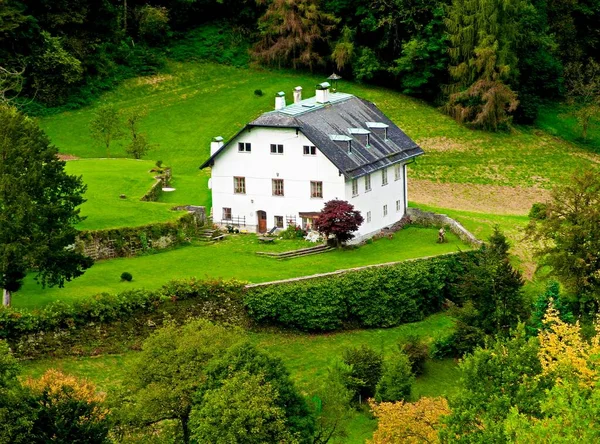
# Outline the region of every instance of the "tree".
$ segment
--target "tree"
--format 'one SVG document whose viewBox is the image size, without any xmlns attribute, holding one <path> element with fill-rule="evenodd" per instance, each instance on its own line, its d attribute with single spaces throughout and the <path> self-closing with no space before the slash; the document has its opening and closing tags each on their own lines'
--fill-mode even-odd
<svg viewBox="0 0 600 444">
<path fill-rule="evenodd" d="M 311 70 L 317 65 L 325 64 L 323 54 L 328 48 L 328 37 L 338 21 L 333 15 L 321 11 L 318 0 L 256 0 L 259 5 L 268 4 L 266 12 L 259 20 L 260 39 L 253 48 L 254 57 L 265 64 L 290 65 L 295 69 L 301 66 L 307 67 Z"/>
<path fill-rule="evenodd" d="M 195 320 L 181 327 L 169 324 L 158 330 L 144 342 L 142 350 L 131 368 L 130 377 L 133 392 L 132 397 L 133 404 L 124 415 L 130 415 L 129 421 L 135 426 L 148 426 L 169 419 L 178 421 L 181 426 L 183 441 L 188 444 L 190 437 L 189 421 L 195 393 L 207 380 L 206 369 L 207 363 L 216 356 L 222 355 L 232 345 L 242 340 L 242 330 L 215 325 L 205 320 Z"/>
<path fill-rule="evenodd" d="M 353 392 L 356 398 L 361 402 L 375 395 L 376 389 L 383 373 L 383 356 L 366 345 L 360 347 L 345 350 L 343 354 L 343 362 L 347 367 L 341 371 L 345 375 L 346 387 Z"/>
<path fill-rule="evenodd" d="M 87 381 L 78 379 L 72 376 L 65 375 L 59 371 L 50 368 L 39 380 L 28 379 L 25 384 L 31 391 L 32 396 L 38 407 L 36 417 L 31 432 L 31 443 L 59 442 L 80 443 L 106 443 L 109 430 L 109 410 L 104 404 L 106 395 L 97 393 L 95 385 Z"/>
<path fill-rule="evenodd" d="M 171 33 L 169 22 L 169 12 L 166 7 L 158 6 L 153 6 L 146 4 L 138 9 L 136 13 L 138 24 L 138 30 L 140 38 L 149 44 L 154 45 L 163 44 L 170 37 Z"/>
<path fill-rule="evenodd" d="M 456 83 L 447 90 L 450 94 L 446 109 L 449 114 L 458 121 L 466 123 L 474 127 L 491 130 L 507 127 L 510 122 L 509 113 L 515 110 L 518 104 L 517 96 L 505 82 L 509 80 L 517 64 L 515 45 L 519 30 L 517 18 L 524 6 L 524 0 L 453 0 L 446 18 L 446 24 L 449 35 L 451 64 L 449 68 L 450 75 Z"/>
<path fill-rule="evenodd" d="M 14 99 L 21 91 L 23 86 L 24 78 L 23 76 L 25 69 L 15 70 L 7 69 L 0 65 L 0 103 L 7 103 Z"/>
<path fill-rule="evenodd" d="M 313 444 L 325 444 L 329 442 L 342 442 L 348 436 L 347 429 L 352 416 L 351 403 L 354 394 L 346 388 L 344 376 L 339 370 L 329 368 L 326 377 L 312 399 L 313 409 L 316 420 L 316 424 L 315 433 L 313 439 Z"/>
<path fill-rule="evenodd" d="M 144 133 L 140 133 L 139 126 L 141 120 L 147 115 L 145 110 L 134 109 L 126 116 L 126 125 L 132 140 L 126 149 L 127 153 L 131 155 L 136 159 L 140 159 L 152 148 L 148 142 Z"/>
<path fill-rule="evenodd" d="M 537 415 L 540 411 L 540 403 L 550 383 L 546 377 L 538 378 L 543 372 L 538 355 L 539 348 L 536 338 L 526 339 L 523 327 L 519 328 L 513 337 L 501 338 L 486 348 L 480 348 L 463 360 L 460 365 L 461 377 L 458 395 L 450 403 L 452 412 L 446 420 L 447 428 L 441 432 L 442 442 L 493 442 L 497 443 L 508 442 L 504 432 L 503 422 L 514 407 L 529 415 Z"/>
<path fill-rule="evenodd" d="M 413 403 L 405 402 L 390 403 L 390 402 L 377 403 L 371 402 L 371 408 L 374 415 L 378 420 L 378 427 L 373 436 L 372 441 L 368 441 L 369 444 L 399 444 L 406 443 L 410 444 L 433 443 L 439 442 L 438 431 L 444 427 L 443 417 L 451 413 L 445 398 L 430 398 L 424 397 Z"/>
<path fill-rule="evenodd" d="M 600 173 L 592 169 L 575 174 L 566 185 L 553 189 L 551 200 L 537 212 L 537 217 L 530 220 L 527 230 L 530 237 L 540 243 L 535 254 L 540 259 L 540 265 L 551 266 L 551 274 L 555 276 L 576 299 L 581 311 L 590 310 L 595 314 L 598 310 L 600 298 L 600 229 Z"/>
<path fill-rule="evenodd" d="M 534 304 L 533 311 L 527 329 L 531 334 L 536 335 L 544 328 L 543 323 L 543 319 L 550 305 L 552 305 L 558 312 L 561 320 L 570 323 L 574 323 L 575 319 L 570 309 L 566 304 L 560 294 L 560 290 L 558 282 L 552 280 L 547 283 L 546 291 L 538 297 Z"/>
<path fill-rule="evenodd" d="M 85 201 L 82 196 L 86 188 L 81 178 L 68 175 L 65 171 L 65 163 L 57 158 L 57 148 L 50 144 L 49 139 L 36 123 L 13 108 L 5 105 L 0 105 L 0 199 L 0 287 L 4 289 L 3 305 L 10 305 L 12 293 L 19 289 L 27 272 L 32 268 L 37 272 L 36 278 L 42 285 L 61 286 L 67 281 L 79 276 L 92 265 L 92 260 L 73 250 L 77 231 L 74 226 L 82 220 L 77 207 Z"/>
<path fill-rule="evenodd" d="M 5 341 L 0 340 L 0 443 L 8 443 L 27 444 L 31 442 L 31 430 L 36 416 L 35 413 L 36 407 L 28 392 L 22 387 L 18 379 L 20 369 L 17 361 L 12 354 L 8 345 Z"/>
<path fill-rule="evenodd" d="M 269 384 L 277 394 L 277 400 L 273 402 L 275 406 L 281 409 L 286 426 L 290 433 L 303 442 L 310 442 L 314 429 L 314 420 L 310 414 L 308 407 L 304 399 L 298 392 L 290 378 L 289 373 L 281 359 L 270 356 L 266 353 L 259 350 L 253 345 L 247 342 L 243 342 L 232 346 L 219 356 L 215 356 L 205 367 L 206 381 L 200 386 L 196 396 L 201 399 L 206 391 L 218 389 L 227 379 L 240 372 L 255 376 L 260 376 L 264 382 Z"/>
<path fill-rule="evenodd" d="M 336 242 L 338 246 L 354 237 L 353 232 L 357 231 L 364 219 L 358 210 L 354 210 L 354 206 L 346 201 L 338 200 L 332 200 L 325 203 L 324 207 L 321 211 L 315 223 L 315 228 L 327 237 L 331 236 L 335 236 Z"/>
<path fill-rule="evenodd" d="M 388 360 L 385 364 L 383 373 L 376 387 L 375 400 L 379 402 L 392 402 L 406 400 L 410 397 L 411 392 L 414 381 L 414 376 L 411 369 L 411 365 L 408 357 L 405 353 L 399 352 L 395 352 Z"/>
<path fill-rule="evenodd" d="M 241 371 L 224 380 L 219 388 L 209 390 L 205 392 L 198 407 L 191 412 L 190 427 L 192 431 L 192 441 L 199 443 L 213 443 L 217 444 L 238 443 L 251 444 L 274 443 L 299 443 L 287 426 L 285 412 L 278 402 L 279 395 L 276 389 L 259 374 L 251 374 Z"/>
<path fill-rule="evenodd" d="M 525 319 L 527 312 L 521 291 L 523 280 L 519 271 L 513 268 L 510 263 L 508 253 L 509 245 L 505 237 L 496 226 L 492 235 L 489 240 L 489 245 L 482 245 L 481 254 L 473 258 L 459 282 L 461 297 L 466 301 L 470 301 L 475 311 L 474 315 L 469 315 L 468 324 L 482 330 L 487 334 L 493 334 L 502 332 L 507 333 L 516 326 L 520 319 Z"/>
<path fill-rule="evenodd" d="M 590 57 L 585 65 L 580 62 L 574 62 L 566 66 L 565 71 L 565 81 L 567 89 L 567 97 L 569 101 L 576 109 L 574 113 L 581 128 L 581 137 L 586 140 L 590 127 L 600 121 L 600 64 Z"/>
<path fill-rule="evenodd" d="M 108 157 L 110 158 L 110 146 L 113 141 L 122 137 L 123 135 L 121 119 L 121 114 L 113 104 L 104 104 L 97 109 L 91 122 L 90 123 L 90 134 L 96 141 L 104 146 Z"/>
</svg>

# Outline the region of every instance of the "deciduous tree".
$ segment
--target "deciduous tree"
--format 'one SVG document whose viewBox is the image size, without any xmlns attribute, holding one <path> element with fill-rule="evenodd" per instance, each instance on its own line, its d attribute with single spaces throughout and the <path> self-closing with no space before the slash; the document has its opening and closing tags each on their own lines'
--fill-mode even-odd
<svg viewBox="0 0 600 444">
<path fill-rule="evenodd" d="M 565 185 L 553 189 L 551 200 L 537 212 L 537 216 L 532 219 L 528 227 L 529 236 L 541 243 L 536 252 L 541 264 L 549 266 L 552 273 L 576 299 L 582 311 L 589 310 L 596 314 L 600 301 L 600 228 L 600 173 L 592 169 L 575 174 Z"/>
<path fill-rule="evenodd" d="M 600 64 L 590 57 L 585 65 L 580 62 L 574 62 L 566 66 L 565 73 L 565 81 L 567 89 L 567 96 L 572 105 L 575 109 L 574 114 L 581 129 L 581 137 L 586 141 L 588 133 L 591 126 L 600 122 Z"/>
<path fill-rule="evenodd" d="M 92 264 L 92 260 L 73 250 L 77 231 L 73 226 L 82 220 L 77 207 L 84 202 L 83 194 L 86 188 L 80 177 L 70 176 L 64 171 L 65 163 L 57 158 L 57 149 L 35 122 L 9 106 L 0 104 L 0 201 L 0 288 L 4 289 L 3 305 L 10 305 L 11 294 L 19 289 L 27 272 L 31 269 L 37 270 L 37 279 L 42 285 L 59 286 L 83 273 Z"/>
<path fill-rule="evenodd" d="M 130 136 L 131 140 L 125 151 L 136 159 L 140 159 L 151 149 L 151 145 L 148 142 L 145 133 L 141 133 L 139 128 L 140 122 L 147 114 L 145 110 L 141 110 L 136 108 L 128 113 L 126 119 L 126 126 Z"/>
<path fill-rule="evenodd" d="M 338 200 L 332 200 L 325 203 L 324 207 L 321 211 L 315 223 L 315 229 L 322 233 L 327 237 L 334 235 L 338 246 L 354 237 L 353 232 L 357 231 L 364 219 L 358 210 L 355 210 L 353 205 L 346 201 Z"/>
<path fill-rule="evenodd" d="M 107 156 L 110 158 L 110 146 L 113 141 L 119 139 L 124 135 L 122 127 L 121 114 L 117 108 L 111 104 L 103 104 L 96 111 L 93 118 L 90 123 L 90 134 L 96 141 L 105 147 Z"/>
<path fill-rule="evenodd" d="M 431 444 L 439 442 L 438 431 L 444 427 L 443 417 L 451 412 L 445 398 L 429 398 L 425 397 L 413 403 L 400 401 L 395 403 L 386 402 L 378 403 L 371 402 L 371 408 L 378 421 L 378 427 L 374 434 L 370 444 L 416 444 L 427 443 Z"/>
<path fill-rule="evenodd" d="M 216 325 L 204 320 L 195 320 L 181 327 L 170 324 L 160 329 L 145 341 L 141 352 L 131 368 L 130 376 L 133 403 L 125 414 L 133 425 L 144 426 L 158 423 L 165 420 L 175 420 L 180 423 L 184 443 L 189 442 L 190 436 L 189 420 L 195 392 L 207 381 L 206 366 L 211 359 L 224 353 L 228 348 L 242 339 L 241 330 Z"/>
</svg>

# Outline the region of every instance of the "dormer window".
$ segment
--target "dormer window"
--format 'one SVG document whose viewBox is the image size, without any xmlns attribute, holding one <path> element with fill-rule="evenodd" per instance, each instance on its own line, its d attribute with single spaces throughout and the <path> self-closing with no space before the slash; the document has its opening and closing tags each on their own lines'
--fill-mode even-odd
<svg viewBox="0 0 600 444">
<path fill-rule="evenodd" d="M 349 128 L 348 130 L 350 134 L 356 136 L 354 137 L 360 136 L 364 136 L 366 139 L 365 146 L 368 148 L 370 145 L 370 131 L 366 129 L 362 128 Z"/>
<path fill-rule="evenodd" d="M 381 122 L 365 122 L 367 128 L 374 130 L 377 130 L 383 132 L 384 138 L 384 140 L 387 140 L 388 132 L 389 125 L 385 123 Z"/>
</svg>

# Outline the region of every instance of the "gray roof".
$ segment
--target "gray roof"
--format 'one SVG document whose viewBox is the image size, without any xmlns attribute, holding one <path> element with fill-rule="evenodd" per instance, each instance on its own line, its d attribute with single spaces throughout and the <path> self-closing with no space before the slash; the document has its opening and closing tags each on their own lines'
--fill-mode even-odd
<svg viewBox="0 0 600 444">
<path fill-rule="evenodd" d="M 302 101 L 279 110 L 264 113 L 245 127 L 278 127 L 299 129 L 348 179 L 359 177 L 396 163 L 406 161 L 422 154 L 423 150 L 387 117 L 372 103 L 349 94 L 339 93 L 329 93 L 329 103 L 323 104 L 317 103 L 314 97 Z M 200 168 L 213 165 L 215 159 L 239 133 L 205 162 Z M 364 129 L 363 134 L 357 134 L 357 129 Z M 383 125 L 373 125 L 374 121 Z M 348 149 L 350 137 L 351 150 Z M 367 146 L 367 136 L 368 132 L 369 143 Z M 387 129 L 387 139 L 384 133 Z"/>
</svg>

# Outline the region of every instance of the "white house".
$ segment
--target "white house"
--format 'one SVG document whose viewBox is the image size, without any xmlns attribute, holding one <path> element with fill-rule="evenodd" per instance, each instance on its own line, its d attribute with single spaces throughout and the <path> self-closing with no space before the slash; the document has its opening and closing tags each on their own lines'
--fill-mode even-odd
<svg viewBox="0 0 600 444">
<path fill-rule="evenodd" d="M 290 224 L 300 224 L 305 228 L 310 228 L 315 217 L 327 201 L 334 199 L 347 200 L 359 210 L 365 219 L 354 240 L 364 239 L 393 224 L 405 215 L 407 203 L 407 178 L 406 165 L 423 153 L 422 149 L 378 109 L 374 104 L 349 94 L 329 91 L 330 85 L 326 82 L 317 86 L 315 97 L 301 100 L 301 86 L 294 89 L 294 103 L 286 106 L 284 92 L 277 93 L 274 111 L 267 112 L 248 124 L 225 144 L 220 136 L 215 138 L 211 144 L 211 156 L 200 168 L 212 167 L 212 176 L 208 186 L 212 188 L 213 218 L 214 223 L 236 225 L 260 232 L 264 232 L 274 227 L 285 228 Z"/>
</svg>

